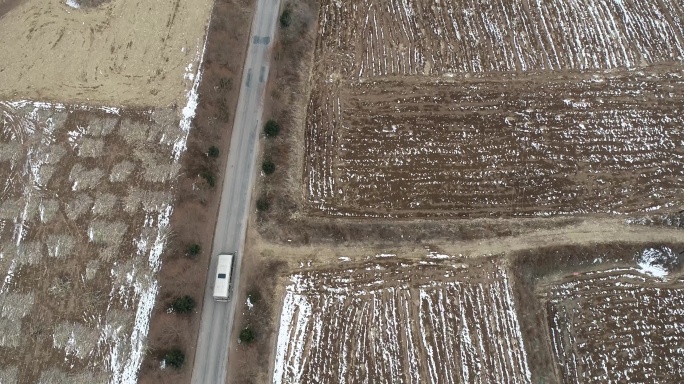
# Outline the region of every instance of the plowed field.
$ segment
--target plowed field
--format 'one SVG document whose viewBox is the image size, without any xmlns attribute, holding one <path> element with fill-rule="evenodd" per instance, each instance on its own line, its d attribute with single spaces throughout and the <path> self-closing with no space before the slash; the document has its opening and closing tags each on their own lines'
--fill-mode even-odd
<svg viewBox="0 0 684 384">
<path fill-rule="evenodd" d="M 475 264 L 430 261 L 414 262 L 369 262 L 346 269 L 313 270 L 294 275 L 285 295 L 278 338 L 274 382 L 355 383 L 359 382 L 434 383 L 484 382 L 501 383 L 530 383 L 530 374 L 506 271 L 492 259 Z"/>
<path fill-rule="evenodd" d="M 319 50 L 329 72 L 338 73 L 348 80 L 397 75 L 525 71 L 546 70 L 591 70 L 641 66 L 666 61 L 681 61 L 684 57 L 683 7 L 679 1 L 665 0 L 645 4 L 637 1 L 583 0 L 569 2 L 561 0 L 544 1 L 534 0 L 493 1 L 399 0 L 327 0 L 321 5 Z"/>
<path fill-rule="evenodd" d="M 322 5 L 312 88 L 307 119 L 305 182 L 308 199 L 315 212 L 341 216 L 457 216 L 461 217 L 540 216 L 567 214 L 664 212 L 684 201 L 680 186 L 684 179 L 684 131 L 679 111 L 683 105 L 681 5 L 667 1 L 642 6 L 633 2 L 613 2 L 598 0 L 569 3 L 519 1 L 486 3 L 437 1 L 329 2 Z"/>
<path fill-rule="evenodd" d="M 581 274 L 552 288 L 547 308 L 553 354 L 563 383 L 595 383 L 618 382 L 641 383 L 667 383 L 682 382 L 684 378 L 682 347 L 684 343 L 684 284 L 680 281 L 668 284 L 641 274 L 633 269 L 622 268 L 608 271 Z"/>
</svg>

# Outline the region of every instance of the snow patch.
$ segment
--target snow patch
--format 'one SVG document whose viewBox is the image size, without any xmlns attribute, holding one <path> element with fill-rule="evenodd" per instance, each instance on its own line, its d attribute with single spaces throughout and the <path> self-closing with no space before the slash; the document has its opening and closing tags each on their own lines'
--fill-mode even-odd
<svg viewBox="0 0 684 384">
<path fill-rule="evenodd" d="M 427 256 L 428 258 L 435 259 L 447 259 L 452 257 L 452 256 L 444 254 L 440 254 L 434 251 L 430 251 Z"/>
<path fill-rule="evenodd" d="M 669 274 L 668 265 L 676 261 L 677 257 L 674 251 L 667 247 L 659 248 L 661 249 L 652 248 L 644 249 L 636 262 L 639 268 L 639 272 L 659 278 L 665 278 Z"/>
<path fill-rule="evenodd" d="M 182 116 L 180 122 L 180 127 L 183 135 L 173 144 L 173 157 L 175 161 L 179 161 L 181 154 L 185 151 L 188 137 L 192 121 L 194 119 L 198 103 L 199 87 L 202 77 L 202 66 L 206 49 L 206 37 L 202 51 L 196 59 L 198 61 L 197 74 L 193 76 L 186 74 L 184 75 L 184 79 L 194 79 L 191 89 L 187 92 L 187 103 L 182 112 Z M 192 71 L 192 65 L 190 64 L 186 69 L 186 71 Z"/>
<path fill-rule="evenodd" d="M 396 254 L 384 253 L 380 253 L 382 254 L 376 254 L 375 257 L 378 258 L 383 258 L 396 257 Z"/>
</svg>

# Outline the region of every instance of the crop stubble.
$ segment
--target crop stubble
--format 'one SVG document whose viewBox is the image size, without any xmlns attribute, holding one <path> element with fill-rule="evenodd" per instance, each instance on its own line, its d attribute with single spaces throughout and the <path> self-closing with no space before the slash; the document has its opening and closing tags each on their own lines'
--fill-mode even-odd
<svg viewBox="0 0 684 384">
<path fill-rule="evenodd" d="M 679 2 L 668 0 L 651 3 L 647 7 L 636 1 L 581 0 L 572 2 L 523 0 L 486 2 L 470 0 L 456 2 L 440 0 L 331 1 L 321 5 L 319 42 L 317 48 L 330 73 L 338 73 L 347 80 L 398 75 L 498 72 L 546 70 L 590 70 L 632 67 L 666 61 L 680 61 L 684 58 L 682 17 L 684 10 Z"/>
<path fill-rule="evenodd" d="M 327 2 L 322 5 L 311 96 L 307 116 L 305 185 L 308 200 L 317 212 L 345 216 L 522 216 L 585 213 L 637 213 L 666 209 L 682 201 L 681 190 L 675 187 L 684 181 L 683 132 L 678 111 L 682 104 L 682 9 L 676 2 L 664 1 L 644 7 L 632 2 L 618 3 L 598 0 L 568 3 L 515 1 L 484 4 L 416 1 L 350 2 Z"/>
</svg>

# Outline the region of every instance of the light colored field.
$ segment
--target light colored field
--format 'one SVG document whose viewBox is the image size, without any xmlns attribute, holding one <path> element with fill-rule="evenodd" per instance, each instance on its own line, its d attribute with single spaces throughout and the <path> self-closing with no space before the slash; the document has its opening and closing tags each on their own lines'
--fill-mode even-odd
<svg viewBox="0 0 684 384">
<path fill-rule="evenodd" d="M 187 135 L 173 110 L 128 112 L 112 108 L 91 109 L 34 103 L 2 103 L 0 107 L 0 175 L 4 176 L 0 199 L 0 343 L 1 378 L 3 383 L 134 383 L 145 351 L 145 339 L 158 288 L 156 275 L 161 263 L 160 257 L 168 235 L 173 196 L 170 191 L 178 173 L 177 149 L 182 149 Z"/>
<path fill-rule="evenodd" d="M 656 253 L 673 260 L 677 258 L 674 252 L 668 248 L 646 250 L 650 257 L 643 257 L 638 268 L 615 268 L 610 270 L 578 274 L 550 287 L 546 309 L 553 353 L 562 383 L 595 383 L 618 382 L 641 383 L 671 383 L 684 381 L 683 359 L 684 327 L 684 286 L 681 280 L 676 278 L 668 279 L 666 269 L 661 265 L 652 263 Z"/>
<path fill-rule="evenodd" d="M 437 259 L 443 255 L 433 254 L 434 259 L 415 262 L 393 261 L 393 255 L 377 255 L 387 261 L 374 261 L 348 267 L 340 266 L 327 269 L 310 270 L 292 276 L 292 284 L 286 289 L 278 337 L 274 374 L 274 383 L 314 382 L 328 383 L 386 382 L 401 383 L 460 383 L 464 382 L 527 383 L 531 380 L 508 279 L 503 268 L 492 258 L 468 265 Z"/>
<path fill-rule="evenodd" d="M 66 0 L 26 0 L 20 2 L 10 1 L 15 6 L 0 18 L 0 99 L 27 99 L 48 101 L 112 105 L 167 106 L 173 103 L 185 105 L 185 92 L 190 86 L 202 46 L 212 4 L 211 0 L 113 0 L 95 8 L 73 8 L 66 5 Z"/>
</svg>

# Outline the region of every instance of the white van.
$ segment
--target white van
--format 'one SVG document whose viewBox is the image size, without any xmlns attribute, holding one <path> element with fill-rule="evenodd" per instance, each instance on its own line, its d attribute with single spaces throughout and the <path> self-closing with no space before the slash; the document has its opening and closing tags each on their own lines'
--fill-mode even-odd
<svg viewBox="0 0 684 384">
<path fill-rule="evenodd" d="M 229 254 L 218 254 L 218 262 L 214 287 L 214 291 L 213 296 L 215 300 L 224 301 L 228 300 L 232 285 L 232 277 L 233 265 L 235 257 L 234 253 Z"/>
</svg>

